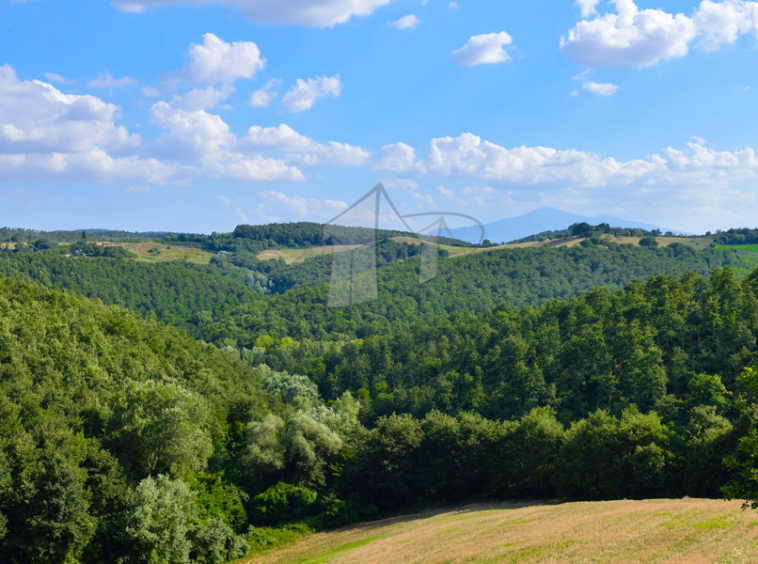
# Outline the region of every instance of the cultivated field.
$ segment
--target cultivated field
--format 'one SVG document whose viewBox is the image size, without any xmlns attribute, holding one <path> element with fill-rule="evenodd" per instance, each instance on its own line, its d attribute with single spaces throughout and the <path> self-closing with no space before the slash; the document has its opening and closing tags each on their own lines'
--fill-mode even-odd
<svg viewBox="0 0 758 564">
<path fill-rule="evenodd" d="M 717 250 L 735 250 L 741 252 L 752 254 L 758 254 L 758 245 L 754 244 L 745 244 L 741 245 L 721 245 L 716 247 Z"/>
<path fill-rule="evenodd" d="M 454 510 L 425 513 L 361 525 L 334 532 L 318 534 L 303 539 L 293 546 L 243 562 L 247 564 L 291 563 L 296 564 L 353 564 L 534 563 L 607 563 L 611 564 L 660 563 L 700 564 L 709 563 L 758 563 L 758 514 L 753 511 L 741 511 L 741 503 L 687 498 L 680 500 L 658 500 L 519 505 L 515 504 L 476 505 Z"/>
<path fill-rule="evenodd" d="M 183 261 L 199 264 L 208 264 L 214 254 L 197 248 L 172 245 L 151 241 L 134 243 L 125 242 L 113 243 L 98 243 L 98 244 L 110 246 L 118 246 L 138 256 L 137 260 L 147 262 L 160 262 Z"/>
</svg>

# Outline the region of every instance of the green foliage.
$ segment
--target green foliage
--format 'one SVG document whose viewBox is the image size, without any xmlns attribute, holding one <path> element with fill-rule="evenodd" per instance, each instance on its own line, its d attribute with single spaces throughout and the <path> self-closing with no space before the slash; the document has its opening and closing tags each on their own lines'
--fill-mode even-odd
<svg viewBox="0 0 758 564">
<path fill-rule="evenodd" d="M 244 303 L 249 303 L 261 297 L 249 277 L 249 271 L 226 270 L 213 267 L 179 263 L 166 263 L 152 264 L 114 258 L 73 258 L 54 253 L 12 253 L 0 251 L 0 274 L 19 280 L 36 282 L 51 288 L 70 291 L 91 298 L 98 298 L 107 304 L 123 306 L 148 317 L 158 318 L 170 324 L 194 331 L 197 327 Z M 113 247 L 103 247 L 92 244 L 78 244 L 77 248 L 95 249 L 100 254 Z M 203 319 L 206 312 L 210 318 Z"/>
<path fill-rule="evenodd" d="M 249 549 L 249 544 L 244 537 L 236 535 L 230 526 L 222 519 L 218 517 L 213 517 L 193 533 L 193 547 L 191 561 L 200 564 L 220 564 L 243 557 Z"/>
<path fill-rule="evenodd" d="M 203 399 L 176 384 L 150 380 L 143 382 L 130 382 L 115 399 L 113 411 L 108 427 L 110 438 L 125 467 L 132 467 L 138 475 L 168 474 L 174 477 L 179 477 L 189 470 L 198 470 L 204 467 L 207 459 L 212 453 L 212 444 L 208 426 L 208 409 Z"/>
<path fill-rule="evenodd" d="M 263 365 L 262 372 L 269 374 L 264 376 L 263 385 L 263 389 L 272 394 L 278 396 L 286 403 L 299 407 L 306 407 L 318 405 L 320 398 L 317 386 L 306 376 L 272 372 L 267 366 Z"/>
<path fill-rule="evenodd" d="M 159 475 L 155 478 L 149 477 L 140 482 L 129 500 L 126 512 L 124 535 L 126 544 L 130 547 L 134 561 L 149 564 L 185 564 L 190 562 L 190 551 L 192 547 L 190 536 L 192 529 L 196 526 L 197 512 L 192 493 L 182 481 L 175 481 L 164 475 Z"/>
<path fill-rule="evenodd" d="M 303 487 L 280 482 L 253 498 L 252 504 L 255 511 L 254 519 L 256 523 L 264 525 L 284 523 L 298 521 L 309 515 L 313 510 L 313 505 L 317 497 L 316 491 Z"/>
</svg>

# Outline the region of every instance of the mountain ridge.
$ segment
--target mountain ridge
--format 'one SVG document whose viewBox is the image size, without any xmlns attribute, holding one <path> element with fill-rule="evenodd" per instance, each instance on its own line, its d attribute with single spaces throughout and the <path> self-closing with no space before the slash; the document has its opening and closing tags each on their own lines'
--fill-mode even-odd
<svg viewBox="0 0 758 564">
<path fill-rule="evenodd" d="M 485 233 L 484 238 L 497 243 L 506 243 L 546 231 L 565 229 L 574 223 L 586 222 L 595 225 L 602 223 L 608 223 L 613 227 L 638 228 L 648 230 L 659 229 L 663 232 L 670 231 L 677 233 L 683 233 L 679 231 L 637 221 L 618 218 L 607 214 L 601 214 L 594 216 L 585 216 L 550 207 L 541 207 L 519 216 L 504 219 L 484 224 Z M 450 229 L 455 238 L 474 243 L 478 242 L 481 231 L 478 226 Z"/>
</svg>

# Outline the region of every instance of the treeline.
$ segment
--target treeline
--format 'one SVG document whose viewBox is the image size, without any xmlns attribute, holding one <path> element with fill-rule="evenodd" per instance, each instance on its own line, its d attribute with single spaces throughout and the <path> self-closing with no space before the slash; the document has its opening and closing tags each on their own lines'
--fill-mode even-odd
<svg viewBox="0 0 758 564">
<path fill-rule="evenodd" d="M 274 223 L 262 225 L 238 225 L 232 233 L 213 233 L 209 235 L 185 234 L 170 234 L 163 237 L 164 241 L 196 245 L 207 250 L 233 252 L 243 251 L 256 253 L 271 248 L 306 248 L 316 246 L 337 244 L 341 245 L 360 244 L 385 241 L 394 237 L 417 237 L 414 233 L 405 231 L 331 225 L 327 226 L 310 222 L 296 222 L 292 223 Z M 436 242 L 455 246 L 472 247 L 470 243 L 446 237 L 438 237 Z"/>
<path fill-rule="evenodd" d="M 735 229 L 730 229 L 726 231 L 719 231 L 712 235 L 713 242 L 712 246 L 725 245 L 754 244 L 758 244 L 758 229 L 740 228 Z"/>
<path fill-rule="evenodd" d="M 81 240 L 91 240 L 95 241 L 110 240 L 143 240 L 158 239 L 167 235 L 167 232 L 132 232 L 116 230 L 97 229 L 66 231 L 61 230 L 55 231 L 48 231 L 20 228 L 0 227 L 0 242 L 31 242 L 42 239 L 52 241 L 56 243 L 74 243 Z"/>
<path fill-rule="evenodd" d="M 626 228 L 614 227 L 607 223 L 601 223 L 597 225 L 592 225 L 586 222 L 579 222 L 571 225 L 565 229 L 545 231 L 535 234 L 513 241 L 513 243 L 519 243 L 560 239 L 564 239 L 570 237 L 595 237 L 601 235 L 609 235 L 646 238 L 644 237 L 657 237 L 663 235 L 660 229 L 647 230 L 642 228 Z M 664 235 L 669 236 L 674 236 L 673 232 L 669 231 Z"/>
</svg>

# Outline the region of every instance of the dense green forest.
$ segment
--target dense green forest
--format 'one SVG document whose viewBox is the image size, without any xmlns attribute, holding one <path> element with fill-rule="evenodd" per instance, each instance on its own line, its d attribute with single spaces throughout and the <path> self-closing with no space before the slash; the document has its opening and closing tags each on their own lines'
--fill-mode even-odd
<svg viewBox="0 0 758 564">
<path fill-rule="evenodd" d="M 758 274 L 754 259 L 729 250 L 620 245 L 591 236 L 580 247 L 504 249 L 448 259 L 442 251 L 438 277 L 419 284 L 420 246 L 386 240 L 377 244 L 378 301 L 348 308 L 326 308 L 332 257 L 326 254 L 293 264 L 256 258 L 257 247 L 314 245 L 316 233 L 307 223 L 288 234 L 286 226 L 242 229 L 224 236 L 168 235 L 185 244 L 218 249 L 210 265 L 136 262 L 127 252 L 107 251 L 81 238 L 62 246 L 38 242 L 0 252 L 0 563 L 220 563 L 271 547 L 304 531 L 328 528 L 433 504 L 492 498 L 616 499 L 690 495 L 758 500 Z"/>
<path fill-rule="evenodd" d="M 237 306 L 259 298 L 266 281 L 252 271 L 235 268 L 218 268 L 180 263 L 142 263 L 123 258 L 75 258 L 63 256 L 57 250 L 38 253 L 24 253 L 0 252 L 0 274 L 19 280 L 33 281 L 51 288 L 70 291 L 87 297 L 98 298 L 107 304 L 118 305 L 131 309 L 147 317 L 153 317 L 170 324 L 192 329 L 201 320 L 210 320 Z"/>
<path fill-rule="evenodd" d="M 305 368 L 303 375 L 258 363 L 235 350 L 197 343 L 179 331 L 120 309 L 10 279 L 0 279 L 0 562 L 222 562 L 266 546 L 299 527 L 322 528 L 373 517 L 421 504 L 490 497 L 557 496 L 570 499 L 730 495 L 754 499 L 758 377 L 753 369 L 758 331 L 758 273 L 738 282 L 730 270 L 717 270 L 709 281 L 689 273 L 680 279 L 666 275 L 616 291 L 598 290 L 569 301 L 551 301 L 539 308 L 506 306 L 479 314 L 461 313 L 404 331 L 338 344 L 327 350 L 263 339 L 256 351 L 272 363 Z"/>
<path fill-rule="evenodd" d="M 208 341 L 240 348 L 251 348 L 259 337 L 290 338 L 297 340 L 335 341 L 396 332 L 420 321 L 437 321 L 456 312 L 483 311 L 503 304 L 536 306 L 553 299 L 569 299 L 599 287 L 619 288 L 635 280 L 644 280 L 659 274 L 681 275 L 689 271 L 705 276 L 716 268 L 730 266 L 742 277 L 755 263 L 755 259 L 738 256 L 734 251 L 696 250 L 680 244 L 661 248 L 645 248 L 628 245 L 590 245 L 570 248 L 533 248 L 497 250 L 439 261 L 439 276 L 425 284 L 419 285 L 419 264 L 417 260 L 394 264 L 378 270 L 379 299 L 375 302 L 343 309 L 326 308 L 328 287 L 325 283 L 293 288 L 282 295 L 240 306 L 222 318 L 198 324 L 199 333 Z M 331 272 L 324 267 L 328 258 L 322 262 L 311 258 L 302 265 L 303 274 L 317 268 L 326 276 Z"/>
</svg>

